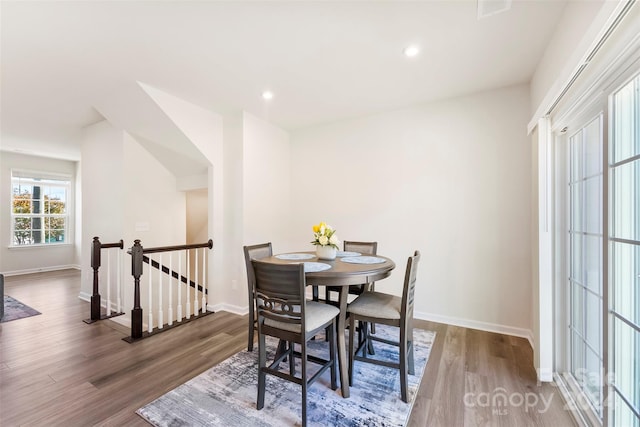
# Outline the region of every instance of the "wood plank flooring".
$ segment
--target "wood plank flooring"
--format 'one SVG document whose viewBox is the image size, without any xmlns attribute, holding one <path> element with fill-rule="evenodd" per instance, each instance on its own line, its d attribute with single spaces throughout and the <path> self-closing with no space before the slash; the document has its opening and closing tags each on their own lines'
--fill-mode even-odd
<svg viewBox="0 0 640 427">
<path fill-rule="evenodd" d="M 41 315 L 0 324 L 0 426 L 146 426 L 146 422 L 135 414 L 135 410 L 237 352 L 246 349 L 246 317 L 220 312 L 134 344 L 129 344 L 120 339 L 130 334 L 126 328 L 107 320 L 88 325 L 81 321 L 89 316 L 89 303 L 79 300 L 80 273 L 73 270 L 9 277 L 5 278 L 5 293 L 40 311 Z M 416 327 L 436 331 L 437 335 L 409 421 L 409 426 L 575 426 L 570 413 L 563 409 L 564 403 L 557 388 L 549 384 L 537 385 L 532 362 L 532 350 L 525 339 L 424 321 L 416 321 Z"/>
</svg>

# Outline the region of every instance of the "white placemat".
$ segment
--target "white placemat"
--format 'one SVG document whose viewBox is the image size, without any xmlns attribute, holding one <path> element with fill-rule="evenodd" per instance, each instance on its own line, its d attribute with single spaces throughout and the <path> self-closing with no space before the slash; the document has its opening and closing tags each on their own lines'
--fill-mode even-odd
<svg viewBox="0 0 640 427">
<path fill-rule="evenodd" d="M 300 260 L 311 259 L 315 257 L 313 254 L 303 253 L 290 253 L 286 254 L 282 254 L 276 255 L 276 258 L 283 260 Z"/>
<path fill-rule="evenodd" d="M 371 256 L 358 256 L 356 257 L 347 257 L 341 258 L 342 263 L 343 262 L 355 264 L 373 264 L 384 263 L 386 260 L 382 258 Z"/>
<path fill-rule="evenodd" d="M 304 268 L 305 272 L 318 272 L 330 269 L 331 265 L 325 263 L 315 262 L 304 262 Z"/>
<path fill-rule="evenodd" d="M 360 254 L 362 253 L 347 251 L 337 251 L 336 257 L 354 257 L 362 255 Z"/>
</svg>

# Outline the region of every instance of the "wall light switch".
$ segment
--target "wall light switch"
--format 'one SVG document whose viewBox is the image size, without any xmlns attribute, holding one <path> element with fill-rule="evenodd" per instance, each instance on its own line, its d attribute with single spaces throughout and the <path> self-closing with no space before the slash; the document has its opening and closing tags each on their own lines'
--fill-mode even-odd
<svg viewBox="0 0 640 427">
<path fill-rule="evenodd" d="M 136 222 L 135 225 L 135 231 L 140 232 L 150 231 L 150 226 L 149 222 Z"/>
</svg>

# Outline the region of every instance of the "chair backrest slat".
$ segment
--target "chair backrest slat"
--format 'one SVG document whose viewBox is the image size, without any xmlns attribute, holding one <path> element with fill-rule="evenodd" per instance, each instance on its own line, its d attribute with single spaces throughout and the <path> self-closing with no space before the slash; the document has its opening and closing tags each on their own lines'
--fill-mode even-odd
<svg viewBox="0 0 640 427">
<path fill-rule="evenodd" d="M 402 307 L 401 309 L 405 316 L 405 319 L 409 320 L 413 318 L 413 314 L 415 290 L 417 278 L 417 267 L 421 257 L 420 253 L 417 249 L 412 256 L 408 258 L 402 299 Z"/>
<path fill-rule="evenodd" d="M 377 242 L 364 242 L 348 241 L 344 241 L 344 251 L 358 252 L 364 255 L 377 255 Z"/>
<path fill-rule="evenodd" d="M 300 324 L 304 332 L 305 292 L 306 282 L 303 263 L 297 264 L 276 264 L 264 262 L 257 260 L 251 260 L 255 276 L 255 286 L 256 304 L 258 312 L 258 318 L 262 316 L 288 323 Z"/>
<path fill-rule="evenodd" d="M 255 259 L 260 259 L 272 256 L 273 255 L 271 242 L 266 243 L 248 246 L 244 246 L 245 264 L 246 264 L 247 278 L 251 287 L 254 281 L 253 267 L 252 266 L 251 261 Z"/>
</svg>

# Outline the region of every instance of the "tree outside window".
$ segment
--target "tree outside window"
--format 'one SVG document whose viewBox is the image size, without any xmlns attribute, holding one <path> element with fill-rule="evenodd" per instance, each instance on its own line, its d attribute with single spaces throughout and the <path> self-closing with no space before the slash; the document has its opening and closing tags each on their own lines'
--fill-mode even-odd
<svg viewBox="0 0 640 427">
<path fill-rule="evenodd" d="M 70 183 L 69 179 L 54 179 L 35 176 L 20 172 L 12 171 L 12 246 L 42 245 L 66 243 L 68 220 L 67 204 Z"/>
</svg>

